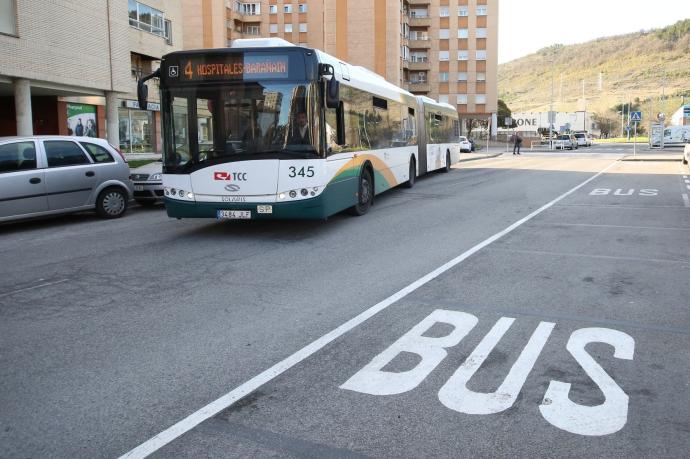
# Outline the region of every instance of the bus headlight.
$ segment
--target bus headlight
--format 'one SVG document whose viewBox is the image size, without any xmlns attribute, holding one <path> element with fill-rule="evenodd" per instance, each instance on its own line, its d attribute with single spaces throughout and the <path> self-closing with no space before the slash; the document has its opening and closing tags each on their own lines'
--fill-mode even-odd
<svg viewBox="0 0 690 459">
<path fill-rule="evenodd" d="M 300 194 L 301 192 L 301 195 L 306 197 L 308 194 L 308 190 L 306 189 L 301 189 Z"/>
<path fill-rule="evenodd" d="M 191 200 L 192 199 L 194 199 L 194 194 L 192 192 L 188 192 L 187 194 L 187 198 Z"/>
<path fill-rule="evenodd" d="M 289 193 L 290 198 L 295 198 L 297 196 L 297 192 L 295 190 L 291 190 Z"/>
<path fill-rule="evenodd" d="M 284 200 L 286 196 L 287 195 L 283 192 L 279 193 L 278 197 L 280 200 Z"/>
</svg>

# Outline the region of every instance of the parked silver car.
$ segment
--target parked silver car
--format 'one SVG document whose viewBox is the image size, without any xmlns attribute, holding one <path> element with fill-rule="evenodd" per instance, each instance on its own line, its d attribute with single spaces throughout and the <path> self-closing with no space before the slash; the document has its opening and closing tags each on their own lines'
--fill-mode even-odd
<svg viewBox="0 0 690 459">
<path fill-rule="evenodd" d="M 28 137 L 0 137 L 0 222 L 47 215 L 67 213 L 91 209 L 95 209 L 100 216 L 106 218 L 116 218 L 123 215 L 133 194 L 133 188 L 129 176 L 129 168 L 123 156 L 103 139 L 84 137 L 52 136 L 32 136 Z"/>
<path fill-rule="evenodd" d="M 162 180 L 162 161 L 155 161 L 131 170 L 130 178 L 133 183 L 134 189 L 134 199 L 142 205 L 148 206 L 163 201 L 164 191 Z"/>
</svg>

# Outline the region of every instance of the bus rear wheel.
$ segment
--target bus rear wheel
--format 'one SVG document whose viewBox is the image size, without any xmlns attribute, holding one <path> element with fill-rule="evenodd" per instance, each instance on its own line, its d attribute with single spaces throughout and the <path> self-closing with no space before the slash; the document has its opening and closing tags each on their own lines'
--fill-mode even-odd
<svg viewBox="0 0 690 459">
<path fill-rule="evenodd" d="M 411 188 L 415 185 L 416 181 L 416 163 L 414 157 L 413 157 L 411 158 L 410 159 L 408 181 L 404 182 L 403 186 L 406 188 Z"/>
<path fill-rule="evenodd" d="M 441 169 L 440 170 L 441 172 L 446 173 L 450 171 L 451 167 L 451 156 L 449 151 L 447 151 L 446 156 L 446 161 L 445 166 Z"/>
<path fill-rule="evenodd" d="M 374 191 L 374 184 L 372 175 L 369 167 L 364 167 L 360 175 L 357 197 L 357 204 L 349 209 L 349 213 L 356 216 L 361 216 L 367 213 L 373 203 Z"/>
</svg>

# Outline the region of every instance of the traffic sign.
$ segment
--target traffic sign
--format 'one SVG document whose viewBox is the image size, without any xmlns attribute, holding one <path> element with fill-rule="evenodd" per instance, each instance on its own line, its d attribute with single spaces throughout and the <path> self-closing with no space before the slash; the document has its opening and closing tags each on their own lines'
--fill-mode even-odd
<svg viewBox="0 0 690 459">
<path fill-rule="evenodd" d="M 641 122 L 642 114 L 643 113 L 639 111 L 635 111 L 630 113 L 630 120 L 633 122 Z"/>
</svg>

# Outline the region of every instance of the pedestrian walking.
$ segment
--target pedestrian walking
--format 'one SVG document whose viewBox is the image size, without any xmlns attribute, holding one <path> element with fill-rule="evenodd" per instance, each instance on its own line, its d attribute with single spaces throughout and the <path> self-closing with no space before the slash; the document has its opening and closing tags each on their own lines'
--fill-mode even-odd
<svg viewBox="0 0 690 459">
<path fill-rule="evenodd" d="M 521 136 L 517 133 L 513 135 L 514 144 L 513 151 L 514 156 L 515 154 L 520 155 L 520 150 L 521 144 L 523 140 Z"/>
</svg>

